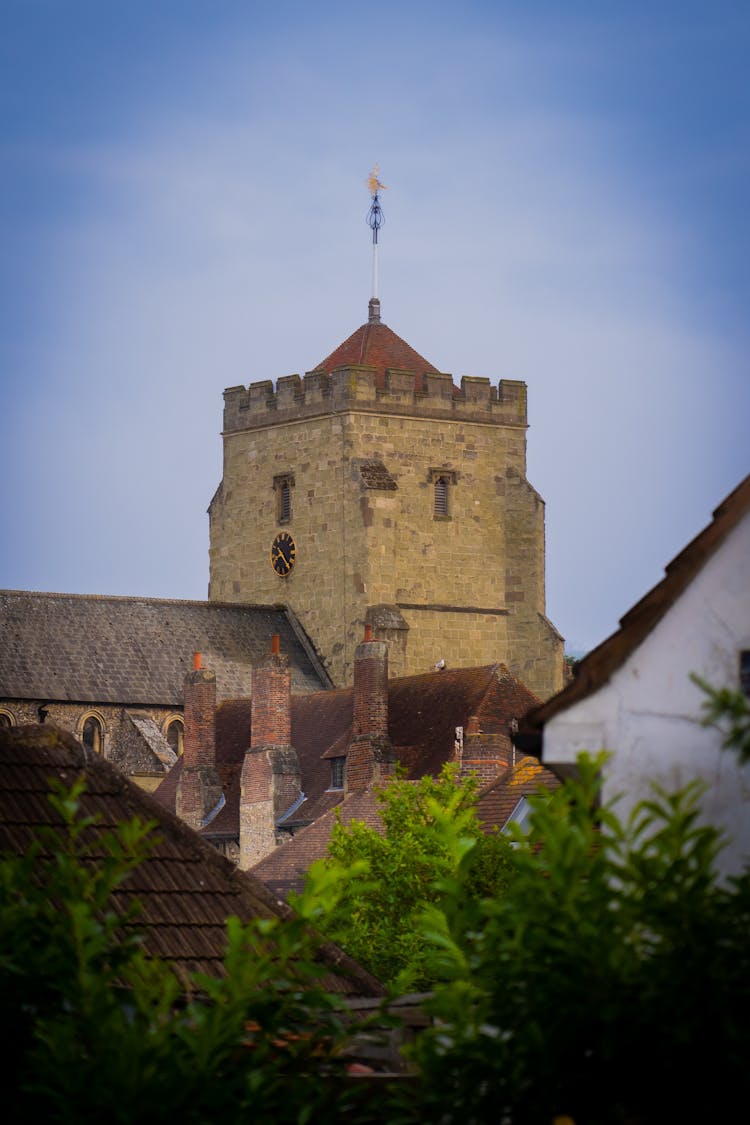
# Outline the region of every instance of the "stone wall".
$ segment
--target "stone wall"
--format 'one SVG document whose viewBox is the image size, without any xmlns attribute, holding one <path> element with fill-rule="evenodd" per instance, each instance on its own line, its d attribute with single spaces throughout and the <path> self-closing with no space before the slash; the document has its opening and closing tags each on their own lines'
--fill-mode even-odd
<svg viewBox="0 0 750 1125">
<path fill-rule="evenodd" d="M 11 699 L 0 702 L 0 708 L 12 716 L 15 726 L 40 723 L 40 706 L 46 711 L 46 721 L 81 738 L 85 718 L 90 715 L 97 717 L 102 725 L 103 735 L 103 755 L 147 791 L 153 791 L 167 773 L 165 766 L 148 753 L 145 744 L 128 718 L 128 711 L 119 705 L 105 704 L 92 704 Z M 148 716 L 164 734 L 169 721 L 182 717 L 181 712 L 173 708 L 161 707 L 140 707 L 131 714 Z"/>
<path fill-rule="evenodd" d="M 211 576 L 209 596 L 212 600 L 289 604 L 316 645 L 335 684 L 351 683 L 354 651 L 372 606 L 391 608 L 404 624 L 393 634 L 376 626 L 376 635 L 391 642 L 391 675 L 396 676 L 428 671 L 441 659 L 449 666 L 469 666 L 502 661 L 533 690 L 545 698 L 562 685 L 562 641 L 544 616 L 544 503 L 525 479 L 525 385 L 508 381 L 493 389 L 487 380 L 464 380 L 457 389 L 448 375 L 427 376 L 427 391 L 415 393 L 413 375 L 390 371 L 385 392 L 377 390 L 371 371 L 353 368 L 311 376 L 262 383 L 226 391 L 223 482 L 211 505 Z M 289 575 L 280 579 L 270 566 L 270 546 L 279 528 L 274 480 L 283 474 L 293 479 L 291 519 L 283 525 L 296 540 L 296 565 Z M 446 480 L 448 515 L 435 515 L 435 477 Z"/>
</svg>

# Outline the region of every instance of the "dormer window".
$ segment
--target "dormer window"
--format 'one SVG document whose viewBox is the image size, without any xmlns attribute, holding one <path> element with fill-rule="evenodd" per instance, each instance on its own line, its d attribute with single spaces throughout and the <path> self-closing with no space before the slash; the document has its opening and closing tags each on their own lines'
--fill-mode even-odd
<svg viewBox="0 0 750 1125">
<path fill-rule="evenodd" d="M 274 488 L 276 499 L 276 522 L 281 525 L 290 523 L 292 518 L 292 490 L 294 486 L 294 475 L 287 473 L 274 477 Z"/>
<path fill-rule="evenodd" d="M 330 758 L 331 775 L 329 789 L 344 789 L 345 756 Z"/>
</svg>

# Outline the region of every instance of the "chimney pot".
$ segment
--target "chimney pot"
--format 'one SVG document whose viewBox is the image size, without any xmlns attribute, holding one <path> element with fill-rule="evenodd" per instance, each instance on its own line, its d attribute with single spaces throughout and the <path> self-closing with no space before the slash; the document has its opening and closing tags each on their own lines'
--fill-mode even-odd
<svg viewBox="0 0 750 1125">
<path fill-rule="evenodd" d="M 193 670 L 196 671 L 200 670 L 202 667 L 202 654 L 199 652 L 194 652 L 193 657 Z"/>
<path fill-rule="evenodd" d="M 368 623 L 364 625 L 364 642 L 372 642 L 373 638 L 373 631 L 372 624 Z"/>
<path fill-rule="evenodd" d="M 271 650 L 272 654 L 277 655 L 280 653 L 280 634 L 273 634 L 271 640 Z"/>
</svg>

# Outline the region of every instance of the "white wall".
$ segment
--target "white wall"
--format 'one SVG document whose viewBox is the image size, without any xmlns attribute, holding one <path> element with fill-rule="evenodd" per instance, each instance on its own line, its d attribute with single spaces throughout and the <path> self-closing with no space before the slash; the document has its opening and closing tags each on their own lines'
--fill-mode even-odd
<svg viewBox="0 0 750 1125">
<path fill-rule="evenodd" d="M 692 671 L 716 686 L 738 687 L 738 656 L 740 649 L 750 650 L 750 515 L 736 527 L 657 626 L 602 689 L 551 719 L 544 728 L 543 761 L 547 764 L 572 762 L 580 750 L 608 749 L 614 754 L 605 775 L 604 800 L 623 794 L 617 806 L 621 816 L 648 793 L 651 779 L 672 790 L 695 778 L 703 778 L 708 787 L 701 804 L 705 820 L 723 829 L 733 840 L 720 861 L 724 873 L 736 872 L 750 856 L 750 766 L 740 769 L 733 751 L 721 751 L 718 731 L 700 727 L 702 692 L 689 680 Z"/>
</svg>

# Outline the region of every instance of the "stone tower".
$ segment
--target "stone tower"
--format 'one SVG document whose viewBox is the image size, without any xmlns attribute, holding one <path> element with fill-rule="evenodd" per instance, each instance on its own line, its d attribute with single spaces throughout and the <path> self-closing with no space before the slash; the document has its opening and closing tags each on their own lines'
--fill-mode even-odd
<svg viewBox="0 0 750 1125">
<path fill-rule="evenodd" d="M 500 661 L 543 698 L 562 687 L 562 639 L 545 616 L 544 502 L 526 479 L 526 386 L 506 379 L 493 388 L 487 378 L 463 377 L 458 387 L 380 321 L 379 301 L 372 299 L 367 321 L 304 378 L 294 375 L 225 390 L 223 479 L 210 505 L 210 600 L 289 605 L 315 644 L 335 685 L 352 682 L 354 652 L 367 623 L 377 639 L 389 642 L 391 676 L 431 671 L 436 665 L 473 666 Z"/>
</svg>

